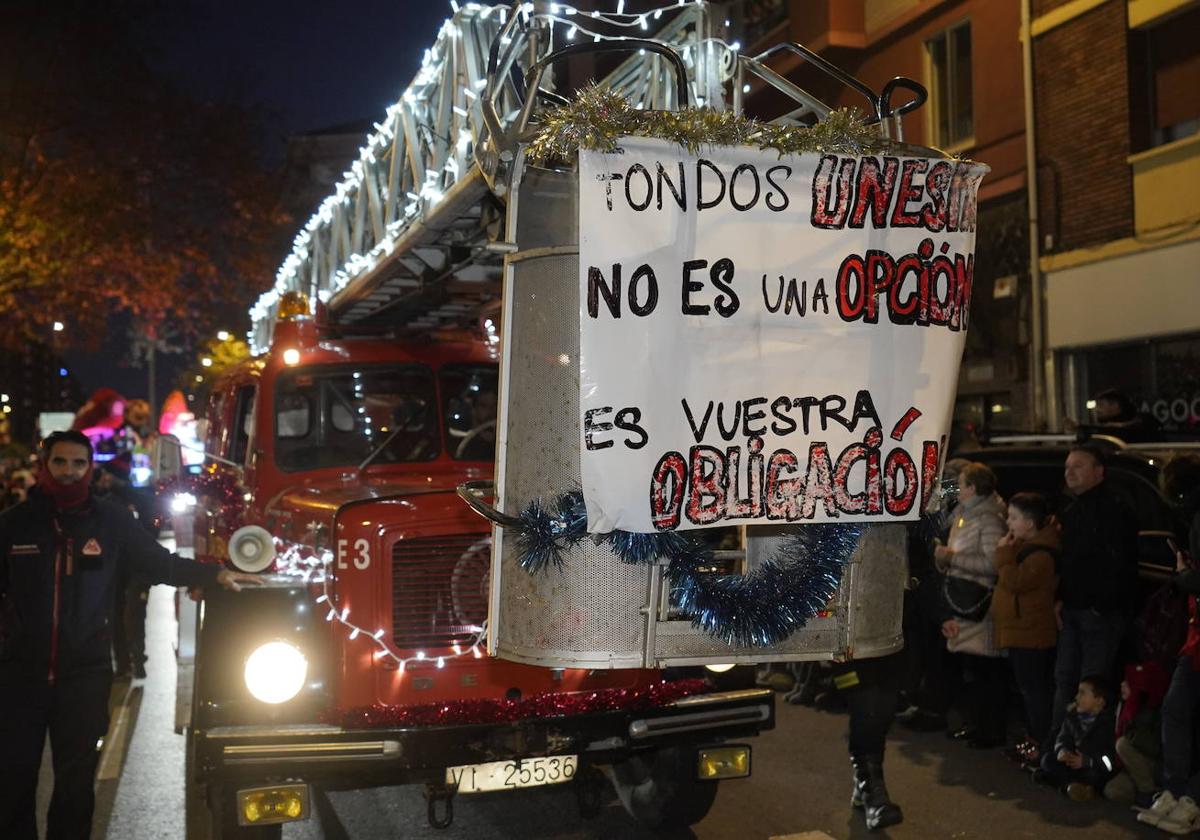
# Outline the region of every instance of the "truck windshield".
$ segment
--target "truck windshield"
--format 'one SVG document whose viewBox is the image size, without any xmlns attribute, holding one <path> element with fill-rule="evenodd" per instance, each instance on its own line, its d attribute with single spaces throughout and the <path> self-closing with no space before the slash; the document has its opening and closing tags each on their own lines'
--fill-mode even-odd
<svg viewBox="0 0 1200 840">
<path fill-rule="evenodd" d="M 389 437 L 389 443 L 371 460 L 374 464 L 425 461 L 438 457 L 440 447 L 432 371 L 422 365 L 398 366 L 331 366 L 290 371 L 280 377 L 275 400 L 275 458 L 280 469 L 288 472 L 359 464 Z"/>
<path fill-rule="evenodd" d="M 496 366 L 478 365 L 447 365 L 440 370 L 441 390 L 444 404 L 443 409 L 447 434 L 446 447 L 450 455 L 457 460 L 494 461 L 495 453 L 498 394 L 498 374 Z"/>
</svg>

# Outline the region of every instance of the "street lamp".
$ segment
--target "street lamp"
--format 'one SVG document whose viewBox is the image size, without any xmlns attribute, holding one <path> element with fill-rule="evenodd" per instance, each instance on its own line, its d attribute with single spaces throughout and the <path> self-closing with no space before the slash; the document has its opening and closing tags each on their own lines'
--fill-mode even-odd
<svg viewBox="0 0 1200 840">
<path fill-rule="evenodd" d="M 207 357 L 202 357 L 201 362 L 202 366 L 206 367 L 211 367 L 213 363 L 211 358 Z"/>
<path fill-rule="evenodd" d="M 63 323 L 59 321 L 53 321 L 53 331 L 60 332 L 64 330 L 65 328 Z"/>
<path fill-rule="evenodd" d="M 223 342 L 228 340 L 230 337 L 230 333 L 225 330 L 220 330 L 217 334 L 218 340 Z"/>
</svg>

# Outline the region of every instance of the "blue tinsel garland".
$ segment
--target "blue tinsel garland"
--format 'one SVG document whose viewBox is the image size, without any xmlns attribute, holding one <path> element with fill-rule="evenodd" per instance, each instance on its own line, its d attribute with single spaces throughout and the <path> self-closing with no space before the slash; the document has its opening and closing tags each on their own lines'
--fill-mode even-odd
<svg viewBox="0 0 1200 840">
<path fill-rule="evenodd" d="M 734 646 L 769 646 L 787 638 L 824 608 L 837 591 L 845 567 L 864 529 L 860 524 L 820 524 L 804 526 L 786 540 L 778 553 L 749 575 L 716 575 L 699 571 L 714 563 L 713 550 L 697 539 L 674 531 L 648 534 L 616 531 L 594 537 L 598 542 L 606 543 L 623 562 L 637 564 L 667 559 L 665 573 L 676 602 L 698 627 Z M 519 516 L 516 536 L 521 553 L 520 566 L 532 574 L 550 566 L 563 567 L 563 552 L 588 536 L 586 511 L 581 491 L 560 495 L 552 509 L 536 499 Z"/>
</svg>

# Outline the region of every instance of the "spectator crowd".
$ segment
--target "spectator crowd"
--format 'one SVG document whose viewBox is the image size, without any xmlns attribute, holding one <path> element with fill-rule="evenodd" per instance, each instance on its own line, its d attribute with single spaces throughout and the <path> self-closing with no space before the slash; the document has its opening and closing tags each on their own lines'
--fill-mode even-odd
<svg viewBox="0 0 1200 840">
<path fill-rule="evenodd" d="M 1088 442 L 1071 448 L 1062 471 L 1070 501 L 1053 514 L 1047 497 L 1027 490 L 1001 499 L 994 472 L 984 464 L 956 458 L 946 464 L 946 485 L 957 488 L 956 498 L 910 537 L 911 586 L 905 600 L 905 673 L 896 717 L 903 726 L 920 731 L 940 731 L 976 750 L 1000 749 L 1035 781 L 1077 801 L 1103 797 L 1133 807 L 1137 821 L 1180 836 L 1200 829 L 1200 761 L 1193 727 L 1200 708 L 1200 627 L 1196 619 L 1200 588 L 1200 494 L 1200 454 L 1179 454 L 1162 469 L 1162 493 L 1178 512 L 1181 531 L 1170 544 L 1175 556 L 1175 575 L 1146 596 L 1138 578 L 1138 526 L 1134 512 L 1106 478 L 1107 450 Z M 760 672 L 760 682 L 789 684 L 788 703 L 819 703 L 830 671 L 818 663 L 802 663 L 783 673 Z M 1022 736 L 1010 738 L 1019 720 Z"/>
<path fill-rule="evenodd" d="M 975 750 L 1000 749 L 1035 781 L 1080 802 L 1100 797 L 1133 806 L 1138 821 L 1178 836 L 1200 830 L 1200 756 L 1194 730 L 1200 706 L 1200 454 L 1177 455 L 1162 468 L 1162 494 L 1179 514 L 1174 576 L 1146 597 L 1138 575 L 1139 539 L 1136 515 L 1106 476 L 1107 450 L 1094 443 L 1074 445 L 1065 459 L 1062 478 L 1071 500 L 1058 510 L 1039 492 L 1021 491 L 1002 499 L 995 473 L 985 464 L 959 458 L 945 464 L 944 484 L 953 490 L 942 510 L 911 531 L 909 545 L 910 588 L 905 594 L 903 672 L 895 719 L 917 731 L 939 731 Z M 883 719 L 862 693 L 845 692 L 853 717 L 856 703 L 864 709 L 859 727 L 877 735 L 878 745 L 852 753 L 856 773 L 855 804 L 866 809 L 869 828 L 892 825 L 903 819 L 882 782 L 882 743 L 892 718 Z M 149 531 L 158 534 L 153 490 L 134 487 L 130 475 L 132 446 L 115 445 L 95 473 L 93 492 L 129 508 Z M 145 677 L 143 632 L 146 586 L 127 579 L 115 609 L 113 651 L 117 673 Z M 812 704 L 844 675 L 824 664 L 808 662 L 760 675 L 764 682 L 786 681 L 789 703 Z M 8 450 L 0 455 L 0 510 L 24 500 L 37 475 L 37 459 Z M 146 419 L 95 399 L 87 405 L 112 427 L 100 442 L 142 441 L 149 436 Z M 872 688 L 891 679 L 863 671 Z M 1021 722 L 1022 736 L 1013 738 L 1013 721 Z"/>
</svg>

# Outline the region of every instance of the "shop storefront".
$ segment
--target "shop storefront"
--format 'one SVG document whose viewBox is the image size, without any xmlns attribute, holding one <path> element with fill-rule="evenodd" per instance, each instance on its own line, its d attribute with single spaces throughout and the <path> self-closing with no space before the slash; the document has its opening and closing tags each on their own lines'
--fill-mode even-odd
<svg viewBox="0 0 1200 840">
<path fill-rule="evenodd" d="M 1087 417 L 1088 404 L 1096 394 L 1108 389 L 1115 389 L 1127 395 L 1141 411 L 1154 417 L 1165 431 L 1193 434 L 1200 440 L 1200 332 L 1186 335 L 1159 338 L 1127 343 L 1072 350 L 1064 353 L 1064 370 L 1073 380 L 1070 400 L 1066 406 L 1068 416 Z"/>
<path fill-rule="evenodd" d="M 1101 391 L 1114 388 L 1128 396 L 1140 410 L 1153 416 L 1171 435 L 1196 435 L 1200 440 L 1200 281 L 1195 267 L 1200 264 L 1200 240 L 1134 252 L 1047 273 L 1047 330 L 1050 348 L 1054 351 L 1060 425 L 1064 418 L 1089 419 L 1089 402 Z"/>
</svg>

